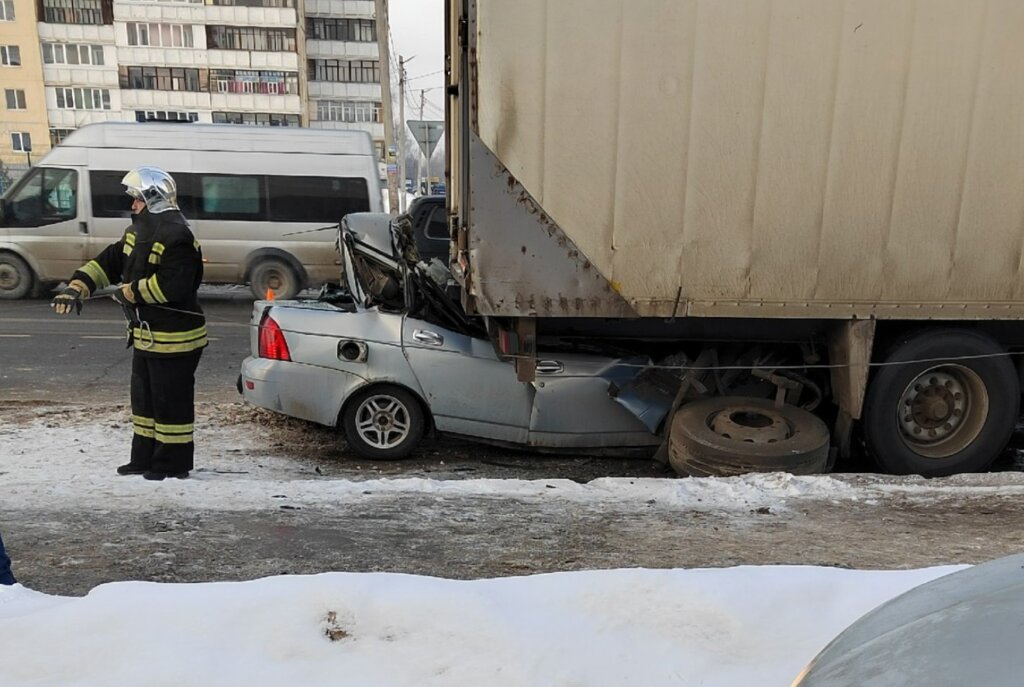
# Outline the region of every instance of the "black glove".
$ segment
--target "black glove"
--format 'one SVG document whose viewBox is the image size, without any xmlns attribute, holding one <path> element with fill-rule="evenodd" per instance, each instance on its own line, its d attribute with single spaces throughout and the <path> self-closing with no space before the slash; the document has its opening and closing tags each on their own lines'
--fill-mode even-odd
<svg viewBox="0 0 1024 687">
<path fill-rule="evenodd" d="M 61 291 L 51 302 L 51 306 L 57 314 L 64 315 L 69 314 L 73 309 L 80 316 L 83 305 L 83 294 L 81 290 L 74 286 L 68 286 Z"/>
</svg>

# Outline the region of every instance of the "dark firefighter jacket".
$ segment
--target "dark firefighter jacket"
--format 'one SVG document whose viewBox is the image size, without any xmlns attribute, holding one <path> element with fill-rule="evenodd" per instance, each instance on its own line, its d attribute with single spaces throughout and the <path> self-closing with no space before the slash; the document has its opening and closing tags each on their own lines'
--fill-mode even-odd
<svg viewBox="0 0 1024 687">
<path fill-rule="evenodd" d="M 207 346 L 207 332 L 204 317 L 197 298 L 197 291 L 204 275 L 201 249 L 180 212 L 172 209 L 155 215 L 144 209 L 137 216 L 119 241 L 110 245 L 97 256 L 74 273 L 72 279 L 81 279 L 94 292 L 111 284 L 130 283 L 136 301 L 129 324 L 130 338 L 138 354 L 153 356 L 183 355 Z"/>
</svg>

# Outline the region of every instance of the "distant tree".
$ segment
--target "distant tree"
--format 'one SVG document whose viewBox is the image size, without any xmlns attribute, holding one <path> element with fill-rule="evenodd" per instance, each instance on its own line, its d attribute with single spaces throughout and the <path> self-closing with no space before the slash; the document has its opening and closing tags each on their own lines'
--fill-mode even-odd
<svg viewBox="0 0 1024 687">
<path fill-rule="evenodd" d="M 0 162 L 0 195 L 13 184 L 13 179 L 9 171 L 1 159 Z"/>
</svg>

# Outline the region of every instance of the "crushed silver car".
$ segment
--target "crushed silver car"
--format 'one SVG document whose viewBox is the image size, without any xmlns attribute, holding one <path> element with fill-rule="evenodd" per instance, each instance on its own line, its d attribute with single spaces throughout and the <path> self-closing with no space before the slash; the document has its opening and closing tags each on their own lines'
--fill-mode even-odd
<svg viewBox="0 0 1024 687">
<path fill-rule="evenodd" d="M 372 459 L 400 459 L 410 454 L 426 433 L 436 431 L 487 441 L 549 449 L 602 449 L 639 448 L 652 454 L 661 441 L 650 429 L 669 413 L 671 399 L 642 403 L 626 395 L 618 401 L 610 392 L 626 387 L 650 362 L 649 357 L 601 355 L 568 347 L 540 352 L 535 383 L 518 382 L 513 362 L 499 355 L 481 320 L 467 316 L 458 301 L 445 290 L 450 275 L 440 262 L 421 263 L 407 226 L 385 214 L 360 213 L 348 215 L 339 228 L 338 246 L 343 262 L 342 284 L 324 287 L 317 301 L 259 301 L 253 304 L 251 354 L 243 363 L 238 387 L 249 404 L 343 430 L 353 452 Z"/>
</svg>

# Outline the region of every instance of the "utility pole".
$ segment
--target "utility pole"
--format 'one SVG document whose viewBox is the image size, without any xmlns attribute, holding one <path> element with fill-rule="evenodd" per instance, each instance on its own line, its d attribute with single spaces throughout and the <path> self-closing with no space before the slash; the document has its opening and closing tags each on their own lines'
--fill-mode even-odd
<svg viewBox="0 0 1024 687">
<path fill-rule="evenodd" d="M 405 104 L 406 97 L 405 93 L 407 78 L 405 67 L 406 61 L 400 54 L 399 61 L 400 108 L 398 141 L 399 153 L 399 196 L 400 200 L 399 207 L 400 212 L 405 213 L 407 196 L 406 189 L 406 141 Z"/>
<path fill-rule="evenodd" d="M 422 171 L 421 167 L 422 155 L 418 155 L 417 162 L 417 189 L 421 190 Z M 421 99 L 419 111 L 419 120 L 423 121 L 424 116 L 425 98 L 425 90 L 421 90 Z M 426 190 L 424 195 L 430 195 L 430 190 L 429 178 L 426 180 Z M 429 150 L 429 128 L 426 133 L 427 137 L 427 150 Z M 429 154 L 427 157 L 427 172 L 429 176 Z"/>
<path fill-rule="evenodd" d="M 382 104 L 385 133 L 385 145 L 384 158 L 389 170 L 387 174 L 389 197 L 389 211 L 392 216 L 398 214 L 399 200 L 397 185 L 397 175 L 390 172 L 391 154 L 395 142 L 393 110 L 391 98 L 390 77 L 389 25 L 387 0 L 375 0 L 377 35 L 382 94 Z"/>
</svg>

